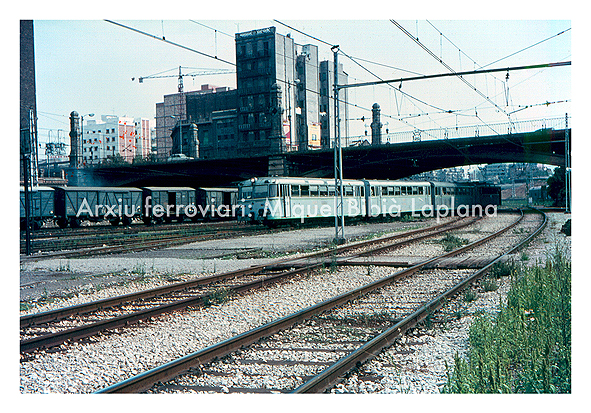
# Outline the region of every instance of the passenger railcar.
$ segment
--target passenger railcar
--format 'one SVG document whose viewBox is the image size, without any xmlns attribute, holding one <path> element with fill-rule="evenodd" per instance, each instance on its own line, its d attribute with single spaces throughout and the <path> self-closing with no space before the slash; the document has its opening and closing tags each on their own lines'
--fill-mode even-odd
<svg viewBox="0 0 591 413">
<path fill-rule="evenodd" d="M 254 178 L 239 184 L 238 203 L 239 207 L 237 217 L 239 221 L 267 222 L 275 220 L 302 220 L 308 218 L 328 217 L 334 216 L 335 204 L 335 189 L 334 180 L 311 178 L 286 178 L 271 177 L 267 178 Z M 365 193 L 365 186 L 363 182 L 344 180 L 343 185 L 343 207 L 345 216 L 357 216 L 364 215 L 366 202 Z"/>
<path fill-rule="evenodd" d="M 485 190 L 473 183 L 456 183 L 405 181 L 356 180 L 344 180 L 343 185 L 343 214 L 347 217 L 399 216 L 403 214 L 420 213 L 429 216 L 445 211 L 446 216 L 463 206 L 464 213 L 473 211 L 472 206 L 484 203 L 498 205 L 500 200 L 489 194 L 494 187 L 489 187 Z M 263 177 L 241 182 L 239 186 L 238 202 L 239 208 L 238 220 L 243 221 L 271 223 L 275 221 L 290 220 L 302 220 L 310 218 L 334 217 L 336 213 L 335 184 L 333 179 Z"/>
<path fill-rule="evenodd" d="M 430 212 L 432 209 L 431 190 L 431 186 L 429 182 L 397 181 L 363 181 L 366 187 L 367 198 L 366 202 L 369 207 L 363 216 L 369 217 L 383 215 L 392 215 L 412 213 L 419 211 Z"/>
<path fill-rule="evenodd" d="M 482 206 L 491 205 L 501 205 L 501 187 L 485 184 L 477 184 L 475 189 L 478 203 Z"/>
</svg>

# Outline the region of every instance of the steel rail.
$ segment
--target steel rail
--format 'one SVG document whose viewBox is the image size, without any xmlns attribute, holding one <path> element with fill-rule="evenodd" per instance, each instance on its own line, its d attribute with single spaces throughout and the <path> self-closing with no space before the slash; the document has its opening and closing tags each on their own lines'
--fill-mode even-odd
<svg viewBox="0 0 591 413">
<path fill-rule="evenodd" d="M 157 239 L 148 241 L 143 240 L 118 238 L 111 241 L 118 242 L 114 245 L 104 246 L 86 247 L 78 249 L 66 251 L 48 251 L 35 256 L 27 256 L 26 259 L 20 258 L 24 262 L 32 262 L 59 257 L 70 257 L 85 256 L 100 253 L 111 253 L 135 251 L 140 251 L 162 246 L 172 246 L 181 245 L 196 241 L 213 240 L 217 239 L 218 232 L 210 231 L 208 232 L 198 233 L 185 236 L 182 234 L 175 236 L 159 237 L 155 234 Z M 258 235 L 249 231 L 231 232 L 231 236 Z M 103 243 L 110 241 L 104 240 Z"/>
<path fill-rule="evenodd" d="M 538 211 L 543 217 L 543 223 L 528 237 L 481 269 L 466 278 L 442 294 L 427 303 L 405 318 L 329 367 L 319 374 L 292 391 L 292 393 L 320 393 L 332 386 L 349 371 L 381 353 L 384 349 L 390 347 L 400 335 L 423 320 L 429 315 L 441 308 L 450 298 L 470 285 L 489 271 L 497 263 L 506 257 L 527 244 L 543 230 L 547 223 L 547 217 L 545 213 Z"/>
<path fill-rule="evenodd" d="M 29 353 L 39 349 L 57 346 L 69 340 L 79 340 L 101 332 L 127 326 L 154 317 L 193 306 L 204 305 L 208 298 L 209 294 L 205 294 L 176 301 L 172 303 L 164 304 L 76 327 L 53 333 L 41 335 L 28 339 L 21 340 L 20 345 L 21 354 Z M 135 299 L 150 298 L 181 290 L 186 290 L 191 287 L 256 273 L 261 271 L 274 269 L 276 263 L 272 265 L 263 265 L 246 269 L 181 283 L 117 297 L 104 299 L 99 301 L 51 311 L 39 314 L 37 318 L 29 317 L 21 317 L 21 325 L 29 326 L 39 324 L 42 319 L 46 322 L 62 318 L 67 314 L 71 315 L 73 310 L 77 314 L 101 309 L 130 301 L 130 296 Z M 285 272 L 229 288 L 228 291 L 237 293 L 264 286 L 298 274 L 312 271 L 325 264 L 322 262 L 316 262 Z M 453 229 L 467 225 L 474 221 L 468 220 L 468 223 L 462 223 L 453 227 Z M 448 229 L 438 229 L 429 236 L 435 235 Z M 325 255 L 327 251 L 322 251 L 311 255 Z M 396 234 L 395 237 L 406 236 L 406 234 Z M 383 242 L 382 238 L 372 242 Z M 352 248 L 351 244 L 343 249 Z M 278 261 L 290 261 L 289 258 Z M 402 241 L 406 243 L 414 240 Z"/>
<path fill-rule="evenodd" d="M 284 272 L 247 283 L 228 288 L 230 292 L 237 293 L 246 291 L 266 285 L 278 282 L 283 279 L 299 274 L 312 271 L 325 264 L 323 260 L 311 264 L 307 264 L 285 272 L 282 268 L 276 268 L 278 264 L 263 265 L 172 285 L 106 299 L 38 314 L 38 317 L 24 316 L 21 320 L 21 326 L 31 326 L 37 324 L 61 319 L 68 315 L 85 313 L 106 308 L 136 300 L 157 297 L 169 293 L 186 290 L 191 287 L 254 274 L 261 271 L 278 269 Z M 172 303 L 157 305 L 147 309 L 141 310 L 53 333 L 40 335 L 29 339 L 21 340 L 20 345 L 21 354 L 29 353 L 39 349 L 57 346 L 69 340 L 78 340 L 95 335 L 101 332 L 123 327 L 167 313 L 176 311 L 193 306 L 202 306 L 208 301 L 209 293 L 179 300 Z M 431 237 L 450 229 L 457 229 L 471 224 L 475 220 L 468 220 L 450 228 L 438 229 L 429 234 L 418 237 L 419 240 L 427 237 Z M 387 247 L 392 247 L 413 242 L 418 239 L 408 239 Z M 358 243 L 364 245 L 368 243 L 383 242 L 383 238 Z M 345 250 L 358 247 L 355 243 L 341 248 Z M 310 254 L 316 256 L 325 256 L 327 251 Z M 301 259 L 291 259 L 287 258 L 278 261 L 294 262 Z M 393 237 L 407 236 L 408 233 L 394 235 Z M 410 232 L 424 232 L 424 228 Z M 376 247 L 376 251 L 382 251 L 384 247 Z M 456 250 L 456 254 L 462 251 Z"/>
<path fill-rule="evenodd" d="M 281 264 L 287 265 L 291 262 L 327 257 L 331 254 L 341 253 L 353 249 L 365 247 L 377 242 L 387 242 L 399 238 L 440 229 L 455 224 L 457 221 L 443 223 L 425 228 L 421 228 L 396 234 L 386 237 L 352 243 L 336 247 L 335 249 L 310 253 L 297 257 L 288 257 L 275 260 L 271 263 L 254 266 L 245 269 L 237 270 L 183 282 L 118 296 L 44 312 L 25 315 L 20 317 L 20 326 L 24 327 L 58 320 L 69 316 L 82 314 L 119 305 L 136 300 L 152 298 L 173 292 L 186 290 L 194 287 L 252 274 L 262 271 L 273 269 Z"/>
<path fill-rule="evenodd" d="M 231 338 L 155 368 L 100 390 L 95 393 L 128 393 L 139 392 L 149 389 L 153 384 L 170 380 L 193 367 L 218 359 L 238 350 L 242 347 L 250 345 L 262 338 L 268 336 L 292 326 L 296 323 L 360 297 L 372 291 L 388 285 L 394 281 L 412 274 L 422 269 L 426 266 L 438 260 L 458 254 L 468 249 L 479 245 L 486 241 L 507 231 L 519 223 L 523 218 L 523 211 L 520 217 L 510 225 L 484 238 L 450 252 L 426 260 L 420 263 L 389 276 L 360 287 L 272 322 L 248 331 Z"/>
<path fill-rule="evenodd" d="M 95 335 L 100 332 L 128 326 L 137 322 L 192 306 L 203 305 L 207 302 L 210 294 L 201 294 L 194 297 L 188 298 L 119 316 L 58 332 L 44 335 L 20 341 L 20 353 L 25 354 L 43 348 L 50 348 L 61 344 L 69 340 L 78 340 Z M 289 277 L 313 270 L 321 266 L 323 264 L 313 264 L 308 266 L 279 274 L 267 277 L 239 285 L 235 287 L 228 288 L 229 291 L 236 293 L 244 292 L 254 288 L 259 288 L 276 282 L 284 278 Z"/>
</svg>

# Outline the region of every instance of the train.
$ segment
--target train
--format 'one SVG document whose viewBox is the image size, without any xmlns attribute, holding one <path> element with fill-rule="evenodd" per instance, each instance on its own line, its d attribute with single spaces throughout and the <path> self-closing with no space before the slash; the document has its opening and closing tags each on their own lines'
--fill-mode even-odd
<svg viewBox="0 0 591 413">
<path fill-rule="evenodd" d="M 499 187 L 481 183 L 461 183 L 406 181 L 372 180 L 343 180 L 342 209 L 344 217 L 370 218 L 380 216 L 401 216 L 405 214 L 414 214 L 426 216 L 442 216 L 454 214 L 479 214 L 496 212 L 496 207 L 501 204 L 501 195 Z M 337 204 L 341 204 L 340 197 L 335 196 L 335 179 L 303 178 L 261 177 L 243 181 L 238 184 L 238 221 L 274 225 L 283 221 L 303 221 L 307 219 L 330 218 L 340 214 Z"/>
<path fill-rule="evenodd" d="M 33 228 L 38 229 L 46 222 L 55 222 L 60 228 L 79 227 L 83 221 L 96 222 L 107 220 L 113 225 L 129 225 L 135 220 L 140 220 L 148 225 L 167 222 L 181 222 L 187 219 L 192 221 L 216 219 L 230 219 L 232 206 L 237 204 L 238 188 L 194 187 L 79 187 L 57 186 L 37 186 L 30 191 L 30 218 Z M 20 219 L 21 229 L 26 227 L 24 187 L 20 188 Z"/>
<path fill-rule="evenodd" d="M 334 179 L 290 177 L 256 177 L 240 182 L 234 187 L 89 187 L 41 186 L 33 188 L 30 195 L 30 218 L 34 228 L 39 228 L 46 222 L 55 222 L 60 228 L 79 227 L 83 221 L 96 222 L 107 220 L 113 225 L 127 225 L 139 220 L 148 225 L 170 222 L 234 219 L 238 221 L 272 226 L 282 222 L 302 222 L 307 219 L 329 218 L 337 215 L 337 200 Z M 398 216 L 406 214 L 421 214 L 425 216 L 439 216 L 455 212 L 482 213 L 484 208 L 501 205 L 500 187 L 479 183 L 457 183 L 414 181 L 362 180 L 343 180 L 342 208 L 344 217 L 370 218 L 380 216 Z M 24 190 L 21 186 L 20 203 L 21 229 L 26 227 Z"/>
</svg>

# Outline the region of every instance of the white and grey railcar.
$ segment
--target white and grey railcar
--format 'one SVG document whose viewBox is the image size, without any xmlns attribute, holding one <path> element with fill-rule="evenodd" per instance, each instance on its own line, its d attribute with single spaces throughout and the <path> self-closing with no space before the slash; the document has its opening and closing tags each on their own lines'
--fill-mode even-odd
<svg viewBox="0 0 591 413">
<path fill-rule="evenodd" d="M 256 178 L 239 183 L 238 206 L 238 221 L 267 222 L 279 220 L 302 220 L 310 218 L 330 217 L 335 215 L 335 187 L 334 180 L 328 179 L 306 178 L 290 178 L 269 177 L 265 178 Z M 349 217 L 365 215 L 366 211 L 365 184 L 361 181 L 343 180 L 343 205 L 344 215 Z"/>
<path fill-rule="evenodd" d="M 436 213 L 448 214 L 461 207 L 471 207 L 482 203 L 480 185 L 472 183 L 459 183 L 404 181 L 360 180 L 344 180 L 343 185 L 343 213 L 345 217 L 399 216 L 405 214 L 414 213 L 432 216 Z M 245 221 L 270 223 L 283 220 L 303 220 L 311 218 L 334 217 L 336 209 L 335 186 L 334 179 L 265 177 L 244 181 L 239 184 L 238 205 L 238 221 Z M 491 196 L 485 202 L 491 203 Z M 497 205 L 501 202 L 493 202 Z"/>
<path fill-rule="evenodd" d="M 365 216 L 370 217 L 381 216 L 397 216 L 410 213 L 419 212 L 430 213 L 432 210 L 432 205 L 431 186 L 429 182 L 397 181 L 384 181 L 364 180 L 367 197 L 366 201 L 369 208 L 366 212 Z"/>
</svg>

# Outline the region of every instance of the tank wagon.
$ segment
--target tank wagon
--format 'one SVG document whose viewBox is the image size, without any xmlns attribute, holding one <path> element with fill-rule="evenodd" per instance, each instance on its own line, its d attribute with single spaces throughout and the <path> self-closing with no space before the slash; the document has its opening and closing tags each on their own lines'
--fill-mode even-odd
<svg viewBox="0 0 591 413">
<path fill-rule="evenodd" d="M 364 180 L 343 180 L 343 214 L 347 217 L 369 218 L 379 216 L 398 216 L 404 214 L 422 214 L 426 216 L 442 215 L 444 211 L 449 214 L 467 208 L 470 213 L 474 212 L 476 207 L 495 206 L 500 205 L 500 196 L 495 196 L 499 189 L 495 187 L 474 183 L 461 183 Z M 239 209 L 238 221 L 272 224 L 277 222 L 334 217 L 336 209 L 334 179 L 262 177 L 255 178 L 239 183 L 238 205 Z"/>
</svg>

